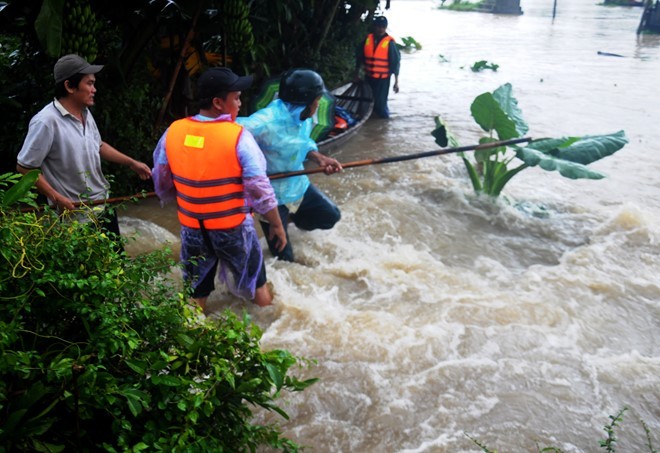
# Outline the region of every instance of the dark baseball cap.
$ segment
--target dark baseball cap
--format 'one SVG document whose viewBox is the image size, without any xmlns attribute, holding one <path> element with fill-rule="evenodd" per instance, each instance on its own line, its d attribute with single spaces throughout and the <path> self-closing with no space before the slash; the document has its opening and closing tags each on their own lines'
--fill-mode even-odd
<svg viewBox="0 0 660 453">
<path fill-rule="evenodd" d="M 197 83 L 198 95 L 198 99 L 206 99 L 215 97 L 222 92 L 233 92 L 245 90 L 250 87 L 253 81 L 253 76 L 239 76 L 229 69 L 224 67 L 216 67 L 209 69 L 200 76 Z"/>
<path fill-rule="evenodd" d="M 83 58 L 75 54 L 69 54 L 60 58 L 56 63 L 54 67 L 54 77 L 56 83 L 60 83 L 77 74 L 93 74 L 97 73 L 103 69 L 104 65 L 91 65 Z"/>
<path fill-rule="evenodd" d="M 384 16 L 375 16 L 373 20 L 373 25 L 377 27 L 387 27 L 388 25 L 388 21 L 386 17 Z"/>
</svg>

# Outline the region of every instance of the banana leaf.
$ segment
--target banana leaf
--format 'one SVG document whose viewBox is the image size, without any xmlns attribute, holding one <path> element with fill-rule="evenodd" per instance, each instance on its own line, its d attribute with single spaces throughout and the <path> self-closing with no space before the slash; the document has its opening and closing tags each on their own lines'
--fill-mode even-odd
<svg viewBox="0 0 660 453">
<path fill-rule="evenodd" d="M 63 11 L 65 0 L 44 0 L 40 11 L 35 23 L 35 30 L 39 41 L 49 56 L 54 57 L 60 56 L 62 40 L 63 20 Z"/>
<path fill-rule="evenodd" d="M 516 156 L 529 166 L 538 166 L 547 171 L 558 171 L 562 176 L 572 179 L 601 179 L 605 177 L 602 173 L 589 169 L 586 165 L 613 154 L 624 146 L 628 141 L 623 130 L 613 134 L 605 135 L 536 140 L 529 143 L 524 147 L 515 147 Z"/>
</svg>

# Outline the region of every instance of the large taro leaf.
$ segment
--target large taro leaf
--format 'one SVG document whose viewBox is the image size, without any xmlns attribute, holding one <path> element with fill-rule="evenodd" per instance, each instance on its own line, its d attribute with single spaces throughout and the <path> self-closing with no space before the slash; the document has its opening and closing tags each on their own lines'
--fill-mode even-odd
<svg viewBox="0 0 660 453">
<path fill-rule="evenodd" d="M 449 146 L 450 147 L 458 147 L 459 145 L 458 141 L 454 135 L 450 132 L 446 125 L 445 121 L 438 116 L 434 117 L 436 128 L 430 134 L 435 138 L 435 142 L 442 148 Z"/>
<path fill-rule="evenodd" d="M 508 83 L 501 86 L 492 93 L 484 93 L 475 98 L 471 106 L 471 113 L 477 123 L 487 132 L 495 131 L 500 140 L 506 140 L 522 136 L 528 131 L 528 125 L 522 117 L 522 113 L 517 104 L 517 100 L 513 97 L 511 84 Z"/>
<path fill-rule="evenodd" d="M 512 91 L 512 87 L 510 83 L 503 84 L 493 92 L 493 96 L 507 116 L 515 123 L 518 136 L 522 136 L 527 133 L 529 129 L 528 125 L 522 116 L 522 112 L 518 106 L 518 101 L 513 96 Z"/>
<path fill-rule="evenodd" d="M 604 175 L 586 167 L 586 165 L 602 158 L 610 155 L 622 148 L 627 142 L 624 131 L 620 131 L 614 134 L 595 136 L 573 137 L 554 139 L 544 139 L 531 142 L 524 147 L 516 147 L 516 156 L 530 166 L 538 166 L 548 171 L 557 170 L 562 176 L 572 179 L 602 179 Z"/>
<path fill-rule="evenodd" d="M 625 146 L 628 142 L 624 131 L 622 130 L 612 134 L 593 136 L 573 137 L 569 138 L 565 145 L 560 146 L 558 150 L 558 157 L 570 161 L 586 165 L 613 154 Z"/>
<path fill-rule="evenodd" d="M 484 93 L 475 98 L 471 106 L 471 113 L 475 120 L 481 127 L 486 132 L 496 131 L 500 140 L 506 140 L 518 137 L 519 135 L 516 129 L 516 124 L 506 113 L 495 98 L 492 93 Z"/>
</svg>

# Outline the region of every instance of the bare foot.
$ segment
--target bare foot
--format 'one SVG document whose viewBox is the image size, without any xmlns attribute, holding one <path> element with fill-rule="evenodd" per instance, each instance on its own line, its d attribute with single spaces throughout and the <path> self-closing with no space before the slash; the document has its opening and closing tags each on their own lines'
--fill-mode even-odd
<svg viewBox="0 0 660 453">
<path fill-rule="evenodd" d="M 269 284 L 265 284 L 255 290 L 255 297 L 253 301 L 257 306 L 263 307 L 272 305 L 273 296 L 268 285 Z"/>
</svg>

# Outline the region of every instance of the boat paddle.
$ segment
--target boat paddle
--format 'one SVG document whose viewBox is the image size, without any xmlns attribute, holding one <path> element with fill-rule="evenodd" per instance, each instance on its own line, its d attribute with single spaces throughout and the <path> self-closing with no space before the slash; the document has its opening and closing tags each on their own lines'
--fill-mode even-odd
<svg viewBox="0 0 660 453">
<path fill-rule="evenodd" d="M 341 164 L 344 169 L 349 168 L 380 164 L 390 163 L 410 160 L 428 157 L 475 150 L 474 151 L 532 141 L 532 138 L 518 138 L 509 140 L 492 142 L 476 145 L 442 149 L 412 154 L 377 159 L 373 159 L 349 162 Z M 311 169 L 306 169 L 297 171 L 276 173 L 268 175 L 269 179 L 273 180 L 302 175 L 325 172 L 323 166 Z"/>
</svg>

